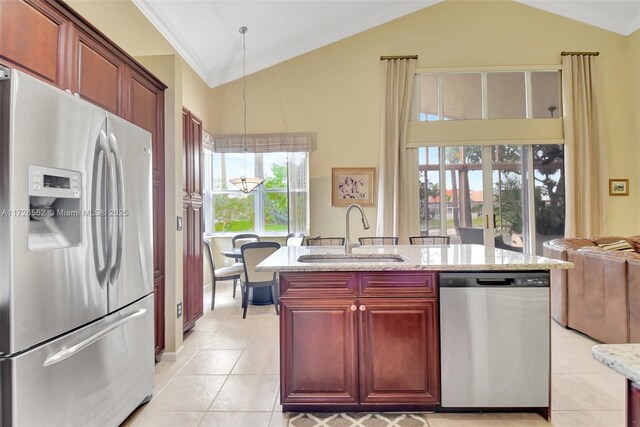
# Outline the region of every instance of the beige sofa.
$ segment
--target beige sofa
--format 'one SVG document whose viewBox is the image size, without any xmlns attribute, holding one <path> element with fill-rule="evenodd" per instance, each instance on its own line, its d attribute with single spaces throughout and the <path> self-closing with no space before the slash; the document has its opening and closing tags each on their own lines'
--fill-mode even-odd
<svg viewBox="0 0 640 427">
<path fill-rule="evenodd" d="M 633 236 L 628 238 L 609 236 L 589 239 L 578 238 L 556 239 L 544 243 L 544 255 L 548 257 L 568 261 L 575 264 L 575 268 L 570 270 L 551 270 L 551 310 L 552 318 L 562 325 L 574 329 L 605 343 L 615 343 L 640 342 L 640 236 Z M 599 248 L 599 244 L 610 243 L 624 239 L 636 250 L 632 252 L 608 251 Z"/>
</svg>

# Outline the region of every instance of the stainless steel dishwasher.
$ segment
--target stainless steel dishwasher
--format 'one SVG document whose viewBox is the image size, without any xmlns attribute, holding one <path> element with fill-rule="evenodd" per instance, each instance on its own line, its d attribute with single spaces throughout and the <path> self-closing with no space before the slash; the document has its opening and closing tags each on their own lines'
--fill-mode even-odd
<svg viewBox="0 0 640 427">
<path fill-rule="evenodd" d="M 441 383 L 441 408 L 538 408 L 549 407 L 550 355 L 549 273 L 537 272 L 481 272 L 441 273 L 439 277 L 440 297 Z"/>
</svg>

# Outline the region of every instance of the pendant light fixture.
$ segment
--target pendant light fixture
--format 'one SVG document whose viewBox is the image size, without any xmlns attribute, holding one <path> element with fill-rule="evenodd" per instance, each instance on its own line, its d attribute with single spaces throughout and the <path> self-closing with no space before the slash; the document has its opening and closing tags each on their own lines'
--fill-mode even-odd
<svg viewBox="0 0 640 427">
<path fill-rule="evenodd" d="M 246 91 L 246 56 L 245 35 L 248 30 L 247 26 L 241 26 L 238 31 L 242 34 L 243 50 L 243 76 L 242 80 L 243 86 L 242 92 L 243 102 L 243 118 L 244 132 L 242 140 L 243 144 L 244 162 L 244 173 L 242 177 L 230 179 L 229 182 L 239 188 L 243 193 L 247 194 L 259 186 L 264 183 L 264 179 L 255 177 L 247 177 L 246 169 L 247 163 L 247 114 Z"/>
</svg>

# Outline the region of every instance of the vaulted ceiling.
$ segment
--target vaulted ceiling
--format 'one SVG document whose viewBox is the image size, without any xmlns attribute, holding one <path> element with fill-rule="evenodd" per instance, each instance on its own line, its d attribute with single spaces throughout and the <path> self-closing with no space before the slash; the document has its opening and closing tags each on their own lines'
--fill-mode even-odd
<svg viewBox="0 0 640 427">
<path fill-rule="evenodd" d="M 296 1 L 190 0 L 133 0 L 137 6 L 211 88 L 242 77 L 242 37 L 238 30 L 243 25 L 249 29 L 246 35 L 246 69 L 248 74 L 264 69 L 273 65 L 437 3 L 443 0 L 300 0 Z M 640 0 L 515 0 L 521 3 L 624 35 L 630 34 L 640 27 Z"/>
</svg>

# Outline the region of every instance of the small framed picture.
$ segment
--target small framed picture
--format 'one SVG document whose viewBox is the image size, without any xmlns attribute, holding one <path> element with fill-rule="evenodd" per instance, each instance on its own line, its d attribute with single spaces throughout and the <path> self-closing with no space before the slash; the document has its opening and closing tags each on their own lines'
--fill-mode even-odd
<svg viewBox="0 0 640 427">
<path fill-rule="evenodd" d="M 609 179 L 609 196 L 629 196 L 629 179 Z"/>
<path fill-rule="evenodd" d="M 332 206 L 347 206 L 351 204 L 358 204 L 362 206 L 373 206 L 375 202 L 376 181 L 375 168 L 332 168 Z"/>
</svg>

